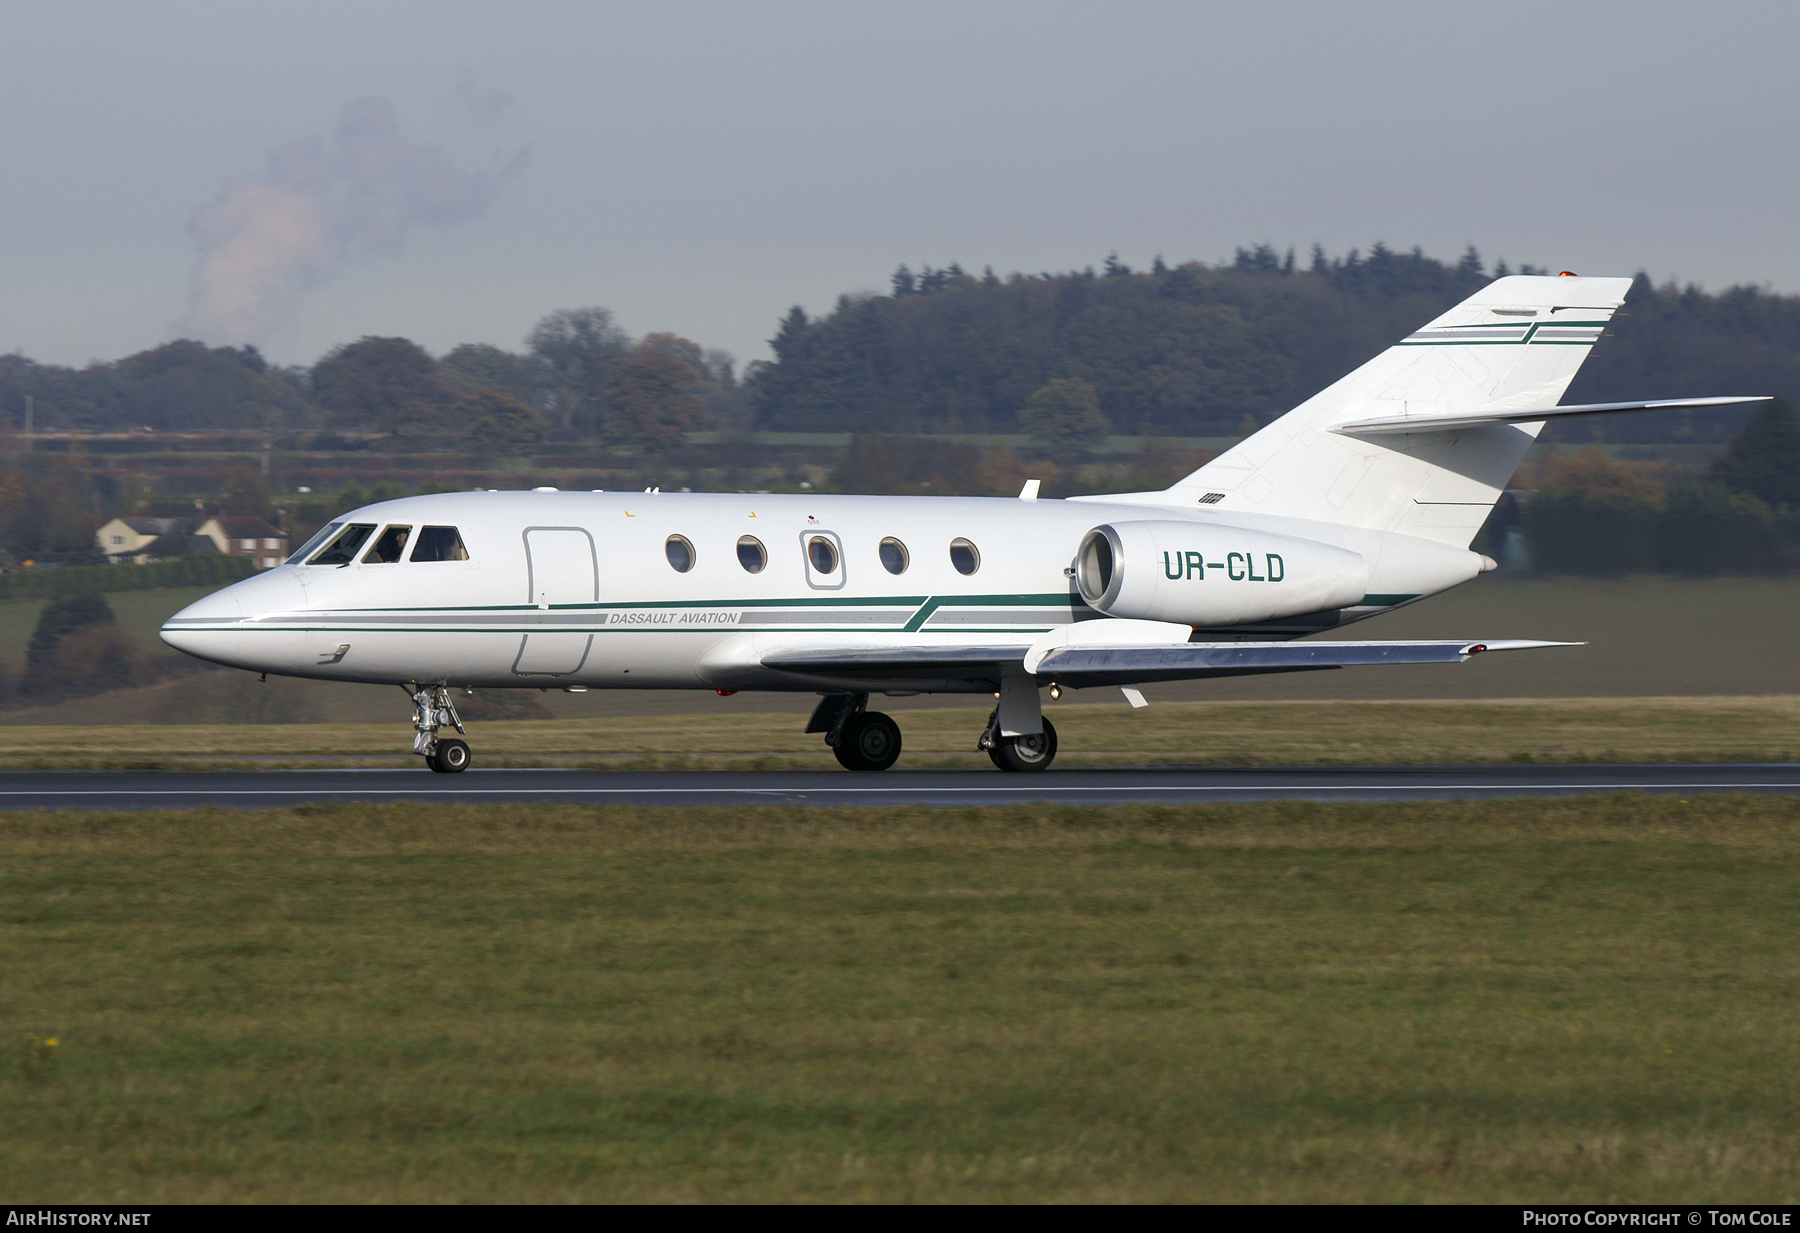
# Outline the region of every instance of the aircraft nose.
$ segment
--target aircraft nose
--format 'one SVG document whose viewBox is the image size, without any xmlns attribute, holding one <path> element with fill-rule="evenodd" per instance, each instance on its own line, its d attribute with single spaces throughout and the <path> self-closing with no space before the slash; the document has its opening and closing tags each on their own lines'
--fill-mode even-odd
<svg viewBox="0 0 1800 1233">
<path fill-rule="evenodd" d="M 267 637 L 251 636 L 261 631 L 260 620 L 275 615 L 305 612 L 305 590 L 290 567 L 277 567 L 207 595 L 166 620 L 159 633 L 165 642 L 180 651 L 210 661 L 253 670 L 278 670 L 286 665 L 285 647 L 275 648 Z"/>
</svg>

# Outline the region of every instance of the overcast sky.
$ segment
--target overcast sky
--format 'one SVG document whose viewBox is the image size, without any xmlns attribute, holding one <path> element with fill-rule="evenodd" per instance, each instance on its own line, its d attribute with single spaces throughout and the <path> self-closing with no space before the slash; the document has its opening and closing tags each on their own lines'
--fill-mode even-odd
<svg viewBox="0 0 1800 1233">
<path fill-rule="evenodd" d="M 406 335 L 438 353 L 467 340 L 516 347 L 537 318 L 556 307 L 606 305 L 633 334 L 666 329 L 754 360 L 790 304 L 827 311 L 839 293 L 883 289 L 898 262 L 1034 272 L 1097 264 L 1115 249 L 1128 264 L 1228 259 L 1238 244 L 1343 250 L 1380 241 L 1450 259 L 1472 242 L 1485 256 L 1609 276 L 1645 270 L 1714 288 L 1745 282 L 1800 292 L 1796 210 L 1800 3 L 1064 3 L 962 0 L 955 3 L 379 3 L 15 3 L 0 45 L 0 347 L 59 364 L 113 359 L 182 335 L 259 344 L 275 360 L 302 364 L 361 334 Z"/>
</svg>

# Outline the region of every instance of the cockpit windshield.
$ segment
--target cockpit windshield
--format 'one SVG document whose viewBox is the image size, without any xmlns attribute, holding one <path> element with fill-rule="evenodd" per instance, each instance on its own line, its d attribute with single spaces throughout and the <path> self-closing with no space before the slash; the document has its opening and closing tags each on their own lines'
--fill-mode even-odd
<svg viewBox="0 0 1800 1233">
<path fill-rule="evenodd" d="M 289 557 L 287 563 L 292 564 L 299 564 L 307 560 L 311 553 L 330 540 L 341 528 L 344 524 L 340 522 L 332 522 L 320 529 Z"/>
<path fill-rule="evenodd" d="M 350 524 L 324 549 L 312 557 L 306 564 L 340 566 L 349 564 L 354 560 L 356 552 L 375 530 L 374 524 Z"/>
<path fill-rule="evenodd" d="M 411 527 L 403 525 L 389 525 L 376 540 L 373 547 L 363 558 L 364 564 L 379 563 L 396 563 L 400 561 L 402 552 Z"/>
</svg>

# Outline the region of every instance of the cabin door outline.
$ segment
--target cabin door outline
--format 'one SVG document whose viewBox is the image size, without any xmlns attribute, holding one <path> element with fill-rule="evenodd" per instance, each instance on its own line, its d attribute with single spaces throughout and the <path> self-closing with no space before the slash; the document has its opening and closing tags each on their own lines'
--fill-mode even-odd
<svg viewBox="0 0 1800 1233">
<path fill-rule="evenodd" d="M 592 534 L 584 528 L 571 526 L 533 526 L 522 532 L 527 566 L 527 604 L 541 614 L 539 620 L 550 619 L 557 610 L 599 603 L 599 575 L 597 549 Z M 593 634 L 548 628 L 523 635 L 512 670 L 518 676 L 568 676 L 581 670 L 591 652 Z"/>
</svg>

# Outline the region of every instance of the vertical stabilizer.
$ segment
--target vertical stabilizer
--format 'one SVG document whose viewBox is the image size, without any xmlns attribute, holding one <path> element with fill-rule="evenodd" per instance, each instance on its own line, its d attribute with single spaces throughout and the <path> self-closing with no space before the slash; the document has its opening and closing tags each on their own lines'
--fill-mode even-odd
<svg viewBox="0 0 1800 1233">
<path fill-rule="evenodd" d="M 1339 424 L 1379 417 L 1552 407 L 1558 401 L 1632 284 L 1627 278 L 1513 276 L 1496 281 L 1159 495 L 1157 503 L 1258 511 L 1407 534 L 1461 547 L 1468 546 L 1543 424 L 1493 424 L 1363 438 L 1331 432 Z"/>
</svg>

